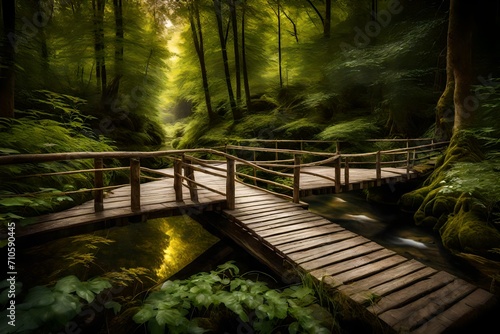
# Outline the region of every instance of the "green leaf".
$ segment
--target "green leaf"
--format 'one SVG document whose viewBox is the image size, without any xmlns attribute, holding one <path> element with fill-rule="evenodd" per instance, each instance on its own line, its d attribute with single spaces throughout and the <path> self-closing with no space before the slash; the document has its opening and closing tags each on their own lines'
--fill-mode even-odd
<svg viewBox="0 0 500 334">
<path fill-rule="evenodd" d="M 168 309 L 166 310 L 159 310 L 156 316 L 156 320 L 160 326 L 166 325 L 173 326 L 179 326 L 185 322 L 187 322 L 187 320 L 182 313 L 175 309 Z"/>
<path fill-rule="evenodd" d="M 66 293 L 70 293 L 74 292 L 81 286 L 81 282 L 77 277 L 73 275 L 70 275 L 58 280 L 54 288 L 55 291 L 58 291 Z"/>
<path fill-rule="evenodd" d="M 111 288 L 112 286 L 110 282 L 104 278 L 96 277 L 86 282 L 88 289 L 97 294 L 103 291 L 104 289 Z"/>
<path fill-rule="evenodd" d="M 15 154 L 19 154 L 20 152 L 16 150 L 7 148 L 0 148 L 0 155 Z"/>
<path fill-rule="evenodd" d="M 86 300 L 89 304 L 94 300 L 95 296 L 95 295 L 92 291 L 88 289 L 84 286 L 80 286 L 76 291 L 76 294 L 80 297 Z"/>
<path fill-rule="evenodd" d="M 150 320 L 155 318 L 157 311 L 152 309 L 154 308 L 150 305 L 146 303 L 133 317 L 134 322 L 139 323 L 137 324 L 142 324 Z"/>
<path fill-rule="evenodd" d="M 298 333 L 299 327 L 299 323 L 297 322 L 293 322 L 289 325 L 288 330 L 288 331 L 290 334 L 294 334 Z"/>
<path fill-rule="evenodd" d="M 122 305 L 117 302 L 113 301 L 108 301 L 110 302 L 105 303 L 105 305 L 104 305 L 106 309 L 113 309 L 115 315 L 119 313 L 121 310 Z"/>
<path fill-rule="evenodd" d="M 24 206 L 32 204 L 33 202 L 32 200 L 27 198 L 21 197 L 13 197 L 9 198 L 5 198 L 1 200 L 0 201 L 0 205 L 11 207 L 9 206 Z"/>
<path fill-rule="evenodd" d="M 22 309 L 27 309 L 35 307 L 41 307 L 50 305 L 54 303 L 56 299 L 54 293 L 48 288 L 44 286 L 36 286 L 29 290 L 28 294 L 24 300 L 23 304 L 18 306 Z"/>
</svg>

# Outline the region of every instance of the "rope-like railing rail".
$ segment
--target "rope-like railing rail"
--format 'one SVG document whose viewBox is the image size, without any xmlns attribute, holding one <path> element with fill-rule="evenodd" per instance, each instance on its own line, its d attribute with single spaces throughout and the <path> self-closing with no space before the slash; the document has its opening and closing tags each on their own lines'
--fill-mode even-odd
<svg viewBox="0 0 500 334">
<path fill-rule="evenodd" d="M 141 178 L 155 179 L 140 173 L 156 174 L 163 178 L 173 178 L 176 201 L 183 201 L 183 187 L 188 187 L 191 200 L 198 201 L 198 188 L 202 188 L 226 197 L 227 208 L 235 209 L 235 182 L 244 182 L 238 178 L 254 181 L 252 186 L 262 183 L 279 187 L 293 193 L 292 197 L 283 194 L 279 195 L 292 199 L 296 203 L 300 203 L 300 173 L 307 174 L 322 178 L 333 183 L 337 192 L 341 189 L 341 169 L 344 169 L 345 184 L 349 185 L 349 170 L 353 164 L 367 164 L 375 166 L 376 178 L 380 182 L 382 166 L 395 165 L 406 165 L 407 175 L 416 162 L 434 156 L 439 153 L 448 142 L 435 142 L 430 139 L 400 139 L 396 141 L 431 140 L 429 144 L 365 153 L 346 154 L 287 149 L 226 145 L 225 150 L 240 150 L 253 152 L 254 161 L 250 161 L 222 151 L 208 148 L 143 152 L 80 152 L 37 154 L 19 154 L 0 156 L 0 166 L 28 163 L 32 164 L 65 161 L 84 159 L 94 159 L 94 167 L 80 170 L 22 175 L 18 178 L 59 176 L 80 173 L 94 173 L 94 188 L 62 192 L 54 192 L 55 196 L 85 192 L 94 192 L 94 211 L 103 211 L 104 191 L 117 188 L 124 185 L 115 185 L 105 186 L 103 173 L 112 171 L 129 170 L 131 193 L 131 207 L 133 211 L 141 210 L 140 192 Z M 172 174 L 141 166 L 139 160 L 149 158 L 167 158 L 173 160 L 174 170 Z M 215 189 L 195 180 L 194 171 L 226 179 L 226 192 Z M 333 165 L 335 172 L 333 177 L 305 170 L 306 167 Z M 293 158 L 257 161 L 255 152 L 264 152 L 292 156 Z M 105 168 L 103 159 L 130 159 L 130 166 Z M 288 185 L 257 176 L 257 171 L 280 177 L 291 179 L 293 186 Z M 253 176 L 236 171 L 236 166 L 249 166 L 254 172 Z M 304 156 L 318 157 L 323 159 L 306 163 L 302 162 Z M 210 155 L 223 158 L 218 160 L 209 160 L 194 156 Z M 293 173 L 286 173 L 281 170 L 293 170 Z M 34 196 L 39 194 L 31 193 L 23 196 Z M 398 155 L 405 155 L 405 159 L 397 158 Z M 392 161 L 382 159 L 393 156 Z M 247 140 L 259 142 L 267 140 Z M 24 194 L 12 194 L 17 197 Z M 285 140 L 280 142 L 293 142 Z M 264 188 L 268 192 L 275 193 Z"/>
</svg>

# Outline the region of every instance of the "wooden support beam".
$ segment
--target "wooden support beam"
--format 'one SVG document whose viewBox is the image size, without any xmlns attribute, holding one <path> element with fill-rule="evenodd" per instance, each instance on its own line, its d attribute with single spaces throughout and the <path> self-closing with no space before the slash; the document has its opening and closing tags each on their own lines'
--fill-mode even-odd
<svg viewBox="0 0 500 334">
<path fill-rule="evenodd" d="M 294 155 L 294 168 L 293 189 L 293 202 L 295 203 L 299 203 L 300 201 L 300 168 L 301 160 L 300 155 Z"/>
<path fill-rule="evenodd" d="M 193 202 L 199 202 L 198 195 L 197 187 L 196 183 L 190 181 L 195 181 L 194 171 L 189 161 L 184 157 L 183 156 L 184 174 L 186 178 L 188 178 L 187 182 L 190 193 L 190 197 Z"/>
<path fill-rule="evenodd" d="M 335 173 L 335 191 L 336 193 L 340 193 L 341 191 L 341 156 L 339 155 L 337 159 L 334 161 Z"/>
<path fill-rule="evenodd" d="M 376 182 L 377 186 L 380 186 L 381 184 L 381 153 L 379 150 L 376 154 Z"/>
<path fill-rule="evenodd" d="M 94 192 L 94 208 L 95 212 L 101 212 L 104 210 L 103 201 L 104 197 L 104 193 L 102 188 L 104 187 L 103 173 L 102 169 L 103 169 L 103 158 L 94 158 L 94 188 L 98 188 Z"/>
<path fill-rule="evenodd" d="M 349 177 L 350 179 L 349 170 L 349 157 L 346 157 L 345 160 L 344 176 L 344 180 L 345 188 L 347 190 L 351 189 L 349 187 L 349 181 L 350 183 Z"/>
<path fill-rule="evenodd" d="M 176 197 L 176 202 L 183 202 L 183 198 L 182 179 L 182 159 L 175 159 L 174 162 L 174 189 Z"/>
<path fill-rule="evenodd" d="M 130 174 L 131 196 L 131 211 L 139 211 L 141 206 L 140 182 L 140 159 L 131 158 L 130 161 Z"/>
<path fill-rule="evenodd" d="M 226 187 L 226 191 L 227 209 L 232 210 L 236 209 L 235 208 L 235 162 L 232 158 L 228 157 L 227 158 L 227 170 Z"/>
</svg>

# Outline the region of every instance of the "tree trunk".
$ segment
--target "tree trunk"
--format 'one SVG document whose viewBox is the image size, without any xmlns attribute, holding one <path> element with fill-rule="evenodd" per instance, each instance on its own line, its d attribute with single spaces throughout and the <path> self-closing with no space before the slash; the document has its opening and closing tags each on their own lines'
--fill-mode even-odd
<svg viewBox="0 0 500 334">
<path fill-rule="evenodd" d="M 281 35 L 281 7 L 280 0 L 278 0 L 277 16 L 278 26 L 278 56 L 279 74 L 280 88 L 284 87 L 283 86 L 282 64 L 282 56 Z"/>
<path fill-rule="evenodd" d="M 0 117 L 14 118 L 14 104 L 15 82 L 15 17 L 15 0 L 3 0 L 1 10 L 2 8 L 3 30 L 2 43 L 3 45 L 0 51 L 0 103 Z"/>
<path fill-rule="evenodd" d="M 251 111 L 251 98 L 249 82 L 248 71 L 246 57 L 246 53 L 245 30 L 245 24 L 246 4 L 246 0 L 243 5 L 242 16 L 241 40 L 242 48 L 242 65 L 243 77 L 245 93 L 245 98 L 247 107 L 247 111 Z"/>
<path fill-rule="evenodd" d="M 328 39 L 329 37 L 330 39 L 331 31 L 331 1 L 333 0 L 326 0 L 325 7 L 325 12 L 324 31 L 324 37 Z"/>
<path fill-rule="evenodd" d="M 228 93 L 231 109 L 233 116 L 233 120 L 239 120 L 241 117 L 241 113 L 237 107 L 232 87 L 230 73 L 229 68 L 227 51 L 223 28 L 222 17 L 222 8 L 220 0 L 213 0 L 215 13 L 216 15 L 218 31 L 221 47 L 225 76 Z"/>
<path fill-rule="evenodd" d="M 123 68 L 124 46 L 123 47 L 124 40 L 123 11 L 123 5 L 122 0 L 113 0 L 114 11 L 115 21 L 115 75 L 119 76 L 123 75 Z"/>
<path fill-rule="evenodd" d="M 98 92 L 102 94 L 105 89 L 107 85 L 107 77 L 105 57 L 104 32 L 104 20 L 105 0 L 92 0 L 93 15 L 94 35 L 94 45 L 96 65 L 96 83 Z"/>
<path fill-rule="evenodd" d="M 209 89 L 208 79 L 206 66 L 204 54 L 204 47 L 202 30 L 198 6 L 195 0 L 189 7 L 189 17 L 193 40 L 195 48 L 198 58 L 200 65 L 200 69 L 201 73 L 206 106 L 209 119 L 210 123 L 213 123 L 215 120 L 215 114 L 212 109 L 211 100 Z"/>
<path fill-rule="evenodd" d="M 233 32 L 234 51 L 235 63 L 235 67 L 236 89 L 236 100 L 238 108 L 241 104 L 241 76 L 240 55 L 238 37 L 238 22 L 236 12 L 236 5 L 237 5 L 235 0 L 231 0 L 230 3 L 231 17 Z"/>
<path fill-rule="evenodd" d="M 455 82 L 454 100 L 455 112 L 453 132 L 466 128 L 471 122 L 473 118 L 474 107 L 469 104 L 471 97 L 471 85 L 473 81 L 472 72 L 472 31 L 474 6 L 474 2 L 468 1 L 452 0 L 450 3 L 450 10 L 451 32 L 449 32 L 449 38 L 451 38 L 451 58 Z"/>
<path fill-rule="evenodd" d="M 473 3 L 471 2 L 456 0 L 451 0 L 449 16 L 447 44 L 446 87 L 437 104 L 436 113 L 436 137 L 442 140 L 446 140 L 450 139 L 453 133 L 465 127 L 471 121 L 472 117 L 470 108 L 467 104 L 472 82 L 472 23 Z"/>
</svg>

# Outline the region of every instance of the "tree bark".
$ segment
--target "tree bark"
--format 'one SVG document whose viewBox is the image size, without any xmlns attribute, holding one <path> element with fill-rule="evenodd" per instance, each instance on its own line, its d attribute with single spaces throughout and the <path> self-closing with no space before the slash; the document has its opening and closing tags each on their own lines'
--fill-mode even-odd
<svg viewBox="0 0 500 334">
<path fill-rule="evenodd" d="M 471 86 L 473 81 L 472 70 L 472 31 L 474 7 L 474 2 L 469 1 L 451 0 L 450 5 L 450 11 L 452 31 L 449 35 L 452 41 L 451 52 L 451 58 L 455 82 L 454 100 L 455 112 L 453 132 L 467 128 L 472 121 L 474 113 L 474 106 L 470 106 L 471 92 Z"/>
<path fill-rule="evenodd" d="M 241 75 L 240 56 L 238 36 L 238 23 L 236 9 L 236 5 L 237 5 L 235 0 L 230 0 L 231 19 L 232 23 L 233 35 L 234 50 L 235 64 L 236 98 L 238 108 L 241 104 Z"/>
<path fill-rule="evenodd" d="M 244 86 L 245 92 L 245 96 L 247 111 L 251 111 L 251 98 L 249 82 L 248 70 L 247 66 L 246 53 L 245 30 L 245 26 L 246 4 L 246 0 L 243 4 L 242 17 L 241 39 L 242 49 L 242 67 Z"/>
<path fill-rule="evenodd" d="M 333 0 L 326 0 L 325 7 L 325 12 L 324 31 L 324 37 L 328 39 L 330 38 L 331 32 L 331 1 Z"/>
<path fill-rule="evenodd" d="M 0 57 L 1 61 L 0 65 L 0 117 L 14 118 L 14 112 L 15 76 L 15 17 L 16 13 L 14 0 L 3 0 L 2 3 L 3 35 L 2 48 L 0 51 Z"/>
<path fill-rule="evenodd" d="M 200 69 L 201 73 L 206 106 L 209 119 L 210 123 L 213 123 L 215 120 L 215 114 L 212 109 L 211 98 L 209 88 L 207 72 L 204 54 L 204 47 L 202 30 L 199 12 L 198 4 L 194 1 L 189 7 L 189 17 L 193 40 L 193 41 L 200 65 Z"/>
<path fill-rule="evenodd" d="M 223 28 L 222 17 L 222 6 L 220 0 L 213 0 L 216 17 L 217 21 L 218 33 L 220 41 L 225 75 L 226 83 L 232 114 L 235 121 L 241 119 L 241 113 L 238 108 L 236 104 L 232 87 L 230 74 L 226 43 L 225 41 Z"/>
<path fill-rule="evenodd" d="M 120 77 L 123 73 L 123 68 L 124 46 L 123 47 L 124 40 L 124 36 L 123 13 L 123 5 L 122 0 L 113 0 L 114 13 L 115 21 L 115 75 Z"/>
<path fill-rule="evenodd" d="M 106 88 L 107 84 L 107 75 L 105 58 L 104 31 L 104 20 L 105 0 L 92 0 L 94 33 L 94 46 L 96 65 L 96 83 L 98 92 L 102 94 Z"/>
<path fill-rule="evenodd" d="M 436 113 L 436 138 L 443 140 L 447 140 L 451 138 L 452 134 L 461 129 L 465 128 L 472 120 L 472 109 L 468 104 L 470 96 L 472 80 L 472 24 L 473 20 L 474 4 L 468 1 L 451 0 L 450 5 L 447 44 L 446 86 L 437 104 Z"/>
</svg>

